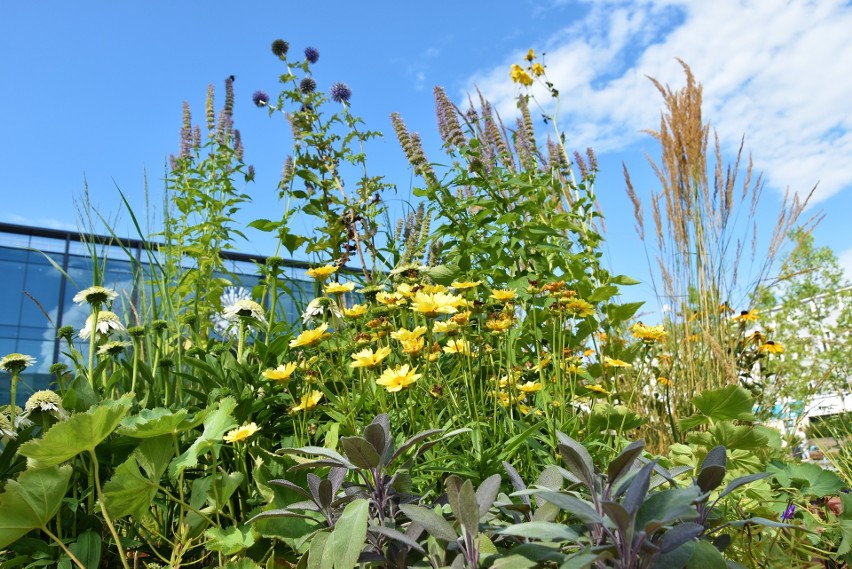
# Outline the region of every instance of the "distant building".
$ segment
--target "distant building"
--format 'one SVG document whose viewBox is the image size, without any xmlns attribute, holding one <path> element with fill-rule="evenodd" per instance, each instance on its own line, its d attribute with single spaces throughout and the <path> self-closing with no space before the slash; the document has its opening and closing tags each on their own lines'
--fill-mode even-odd
<svg viewBox="0 0 852 569">
<path fill-rule="evenodd" d="M 18 404 L 22 404 L 33 391 L 47 388 L 52 379 L 49 369 L 52 364 L 66 360 L 55 334 L 59 327 L 69 325 L 79 332 L 90 312 L 87 307 L 78 306 L 72 299 L 78 291 L 93 284 L 93 266 L 89 246 L 95 243 L 99 259 L 105 262 L 105 276 L 100 284 L 116 289 L 127 300 L 133 301 L 141 283 L 134 278 L 134 266 L 141 268 L 142 275 L 150 268 L 142 240 L 122 239 L 119 247 L 116 238 L 89 234 L 83 238 L 75 232 L 0 223 L 0 357 L 16 352 L 36 357 L 37 364 L 22 374 L 17 395 Z M 229 264 L 229 269 L 239 281 L 225 293 L 238 297 L 249 295 L 252 287 L 259 283 L 257 267 L 265 263 L 266 257 L 225 251 L 221 255 Z M 307 263 L 286 262 L 287 274 L 292 280 L 289 284 L 296 298 L 310 300 L 314 294 L 314 282 L 305 276 Z M 291 298 L 282 297 L 283 309 L 289 321 L 296 321 L 299 317 L 298 308 Z M 8 403 L 10 383 L 7 378 L 0 377 L 0 405 Z M 80 341 L 78 349 L 87 352 L 89 343 Z M 63 276 L 62 272 L 66 273 L 74 282 Z"/>
</svg>

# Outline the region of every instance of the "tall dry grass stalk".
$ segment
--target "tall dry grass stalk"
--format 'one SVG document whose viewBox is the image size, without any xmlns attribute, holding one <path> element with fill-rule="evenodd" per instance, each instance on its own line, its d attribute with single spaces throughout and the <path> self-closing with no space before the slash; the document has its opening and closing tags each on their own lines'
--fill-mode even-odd
<svg viewBox="0 0 852 569">
<path fill-rule="evenodd" d="M 651 236 L 646 234 L 644 209 L 625 165 L 624 172 L 628 195 L 633 202 L 637 232 L 648 250 L 652 273 L 656 275 L 652 282 L 669 334 L 663 353 L 669 355 L 656 362 L 656 369 L 671 381 L 666 414 L 658 423 L 662 444 L 678 439 L 677 419 L 693 413 L 689 400 L 697 393 L 737 382 L 742 371 L 737 368 L 730 309 L 749 310 L 748 299 L 760 283 L 765 280 L 790 231 L 799 221 L 810 195 L 801 200 L 795 195 L 786 195 L 768 239 L 756 222 L 757 209 L 768 207 L 761 201 L 764 185 L 761 176 L 754 176 L 751 157 L 743 169 L 743 141 L 739 146 L 733 164 L 724 162 L 718 137 L 714 131 L 711 145 L 711 126 L 702 119 L 702 86 L 696 80 L 687 64 L 679 60 L 686 74 L 686 85 L 677 91 L 651 77 L 664 102 L 659 130 L 647 132 L 661 143 L 660 161 L 648 158 L 661 187 L 649 195 L 653 222 Z"/>
</svg>

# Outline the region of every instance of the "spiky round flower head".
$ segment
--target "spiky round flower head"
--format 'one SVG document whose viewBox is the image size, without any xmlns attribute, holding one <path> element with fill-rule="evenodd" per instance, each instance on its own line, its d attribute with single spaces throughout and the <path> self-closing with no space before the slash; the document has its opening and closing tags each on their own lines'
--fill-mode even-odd
<svg viewBox="0 0 852 569">
<path fill-rule="evenodd" d="M 271 47 L 273 54 L 280 58 L 285 56 L 287 54 L 289 47 L 289 43 L 282 39 L 277 39 L 272 42 Z"/>
<path fill-rule="evenodd" d="M 25 412 L 29 414 L 40 411 L 45 412 L 52 412 L 62 419 L 67 418 L 67 414 L 63 407 L 61 397 L 56 393 L 50 390 L 41 390 L 32 394 L 25 404 Z"/>
<path fill-rule="evenodd" d="M 316 48 L 309 46 L 304 51 L 305 56 L 306 60 L 312 64 L 314 64 L 318 61 L 319 57 L 319 52 Z"/>
<path fill-rule="evenodd" d="M 266 266 L 272 269 L 276 269 L 284 265 L 285 261 L 282 257 L 272 256 L 266 259 Z"/>
<path fill-rule="evenodd" d="M 73 297 L 73 301 L 78 304 L 88 303 L 90 305 L 99 307 L 113 300 L 118 297 L 118 293 L 112 289 L 100 286 L 92 286 L 79 292 Z"/>
<path fill-rule="evenodd" d="M 108 311 L 99 311 L 97 319 L 96 331 L 101 334 L 107 335 L 113 331 L 121 332 L 125 330 L 119 318 L 115 313 Z M 87 318 L 85 325 L 79 334 L 80 338 L 87 339 L 91 336 L 93 327 L 93 314 Z"/>
<path fill-rule="evenodd" d="M 18 353 L 11 353 L 0 359 L 0 369 L 16 375 L 23 371 L 25 369 L 35 364 L 36 360 L 31 356 Z"/>
<path fill-rule="evenodd" d="M 246 299 L 240 299 L 233 304 L 225 308 L 223 312 L 223 316 L 230 321 L 234 321 L 242 317 L 252 317 L 266 325 L 266 320 L 263 308 L 261 305 L 254 301 Z"/>
<path fill-rule="evenodd" d="M 263 107 L 268 105 L 269 101 L 269 95 L 265 91 L 261 90 L 256 90 L 252 96 L 252 100 L 257 107 Z"/>
<path fill-rule="evenodd" d="M 305 94 L 312 93 L 316 88 L 316 82 L 313 78 L 309 77 L 305 77 L 300 81 L 299 87 L 300 91 Z"/>
<path fill-rule="evenodd" d="M 128 347 L 132 345 L 131 343 L 124 341 L 111 341 L 105 343 L 99 347 L 97 353 L 100 355 L 106 355 L 115 356 L 119 355 Z"/>
<path fill-rule="evenodd" d="M 67 365 L 63 363 L 59 362 L 52 364 L 49 368 L 49 373 L 56 375 L 62 375 L 66 373 L 69 369 Z"/>
<path fill-rule="evenodd" d="M 73 326 L 67 325 L 60 327 L 57 331 L 57 339 L 63 339 L 69 341 L 73 338 L 74 330 Z"/>
<path fill-rule="evenodd" d="M 156 332 L 164 331 L 168 329 L 168 321 L 158 319 L 152 322 L 152 327 Z"/>
<path fill-rule="evenodd" d="M 352 91 L 348 85 L 342 82 L 337 82 L 330 87 L 330 95 L 333 101 L 340 103 L 348 103 L 352 95 Z"/>
</svg>

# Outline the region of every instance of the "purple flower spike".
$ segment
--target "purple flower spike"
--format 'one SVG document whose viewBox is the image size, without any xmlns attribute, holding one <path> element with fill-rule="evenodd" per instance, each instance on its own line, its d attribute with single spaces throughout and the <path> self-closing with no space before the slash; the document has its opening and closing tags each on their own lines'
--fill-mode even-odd
<svg viewBox="0 0 852 569">
<path fill-rule="evenodd" d="M 256 106 L 261 107 L 268 105 L 269 99 L 269 95 L 265 91 L 259 90 L 254 92 L 252 96 L 253 101 Z"/>
<path fill-rule="evenodd" d="M 790 503 L 785 510 L 781 517 L 781 521 L 787 521 L 792 519 L 794 515 L 796 508 L 795 504 Z"/>
<path fill-rule="evenodd" d="M 316 63 L 319 58 L 319 52 L 316 48 L 312 47 L 307 47 L 304 52 L 306 60 L 312 64 Z"/>
<path fill-rule="evenodd" d="M 330 91 L 330 95 L 332 99 L 336 102 L 341 103 L 348 103 L 350 99 L 352 94 L 351 90 L 347 84 L 339 82 L 332 85 Z"/>
</svg>

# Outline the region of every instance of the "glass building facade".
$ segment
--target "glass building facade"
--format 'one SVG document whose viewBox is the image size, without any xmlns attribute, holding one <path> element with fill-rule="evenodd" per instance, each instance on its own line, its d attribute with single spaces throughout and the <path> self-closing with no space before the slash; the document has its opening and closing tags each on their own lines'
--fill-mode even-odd
<svg viewBox="0 0 852 569">
<path fill-rule="evenodd" d="M 38 362 L 23 373 L 17 391 L 17 403 L 21 406 L 34 391 L 48 388 L 53 378 L 48 370 L 53 363 L 67 361 L 55 336 L 59 326 L 71 326 L 79 332 L 90 313 L 88 306 L 79 306 L 73 302 L 74 294 L 92 285 L 94 270 L 91 248 L 95 247 L 104 275 L 100 284 L 115 289 L 125 300 L 134 301 L 148 265 L 143 242 L 135 240 L 123 240 L 119 246 L 114 238 L 102 236 L 86 236 L 84 240 L 77 232 L 53 230 L 0 223 L 0 357 L 10 353 L 20 353 L 34 357 Z M 231 252 L 222 252 L 235 286 L 226 288 L 226 294 L 231 298 L 250 297 L 251 289 L 260 282 L 258 266 L 265 263 L 265 257 Z M 294 322 L 299 318 L 299 307 L 314 296 L 314 282 L 304 274 L 308 264 L 290 261 L 281 272 L 291 279 L 288 283 L 292 294 L 279 300 L 289 321 Z M 0 371 L 0 405 L 6 405 L 10 396 L 10 374 Z M 87 352 L 88 342 L 78 341 L 78 349 Z M 120 314 L 117 300 L 113 310 Z"/>
</svg>

